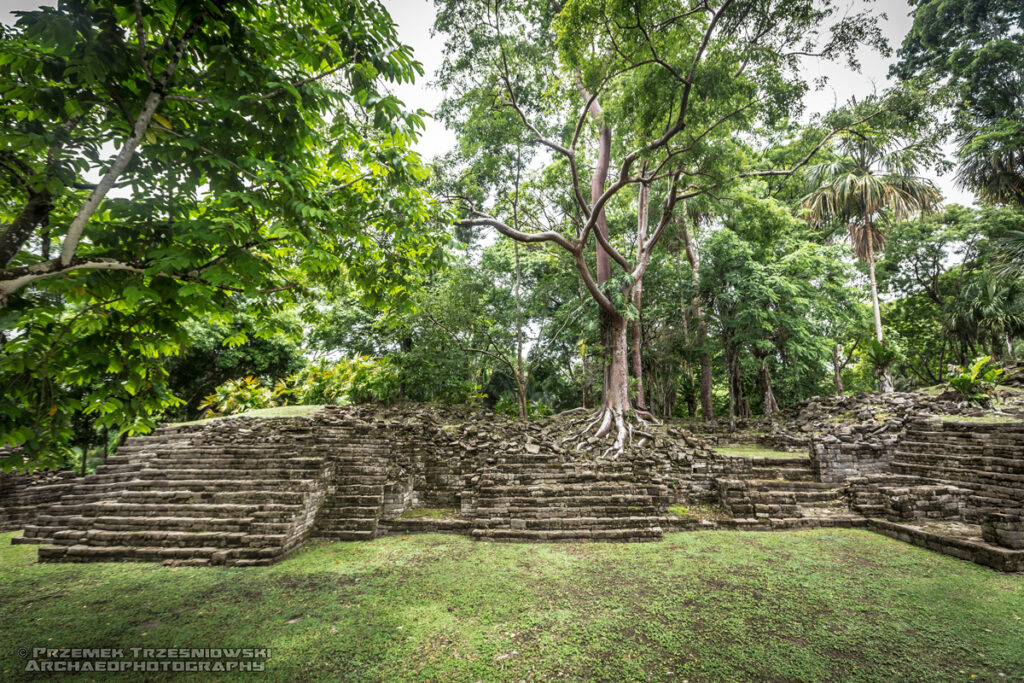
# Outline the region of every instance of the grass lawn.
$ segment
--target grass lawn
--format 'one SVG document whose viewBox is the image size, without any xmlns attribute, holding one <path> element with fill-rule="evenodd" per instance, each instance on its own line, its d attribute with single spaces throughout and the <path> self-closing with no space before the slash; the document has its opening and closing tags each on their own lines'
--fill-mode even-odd
<svg viewBox="0 0 1024 683">
<path fill-rule="evenodd" d="M 12 534 L 0 534 L 0 680 L 44 679 L 24 673 L 18 647 L 271 647 L 267 671 L 248 680 L 550 680 L 554 679 L 704 681 L 919 681 L 1020 680 L 1024 675 L 1024 576 L 1003 574 L 864 531 L 823 529 L 797 532 L 704 532 L 669 534 L 661 544 L 494 544 L 445 535 L 395 536 L 367 542 L 312 544 L 269 569 L 173 568 L 142 564 L 36 565 L 34 546 L 7 546 Z M 113 680 L 162 680 L 152 674 L 121 675 Z"/>
<path fill-rule="evenodd" d="M 237 414 L 200 419 L 188 422 L 174 423 L 187 425 L 204 424 L 217 420 L 240 418 L 273 418 L 296 417 L 310 417 L 323 408 L 323 405 L 292 405 L 252 410 Z"/>
<path fill-rule="evenodd" d="M 806 452 L 786 452 L 769 449 L 758 445 L 746 444 L 736 444 L 738 445 L 716 446 L 712 449 L 721 454 L 733 456 L 752 457 L 781 458 L 790 458 L 807 456 Z"/>
</svg>

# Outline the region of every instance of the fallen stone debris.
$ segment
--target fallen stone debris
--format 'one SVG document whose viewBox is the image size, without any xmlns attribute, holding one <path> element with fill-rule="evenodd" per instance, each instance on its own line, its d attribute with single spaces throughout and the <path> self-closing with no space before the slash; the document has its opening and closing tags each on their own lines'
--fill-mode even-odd
<svg viewBox="0 0 1024 683">
<path fill-rule="evenodd" d="M 615 459 L 602 459 L 603 443 L 584 449 L 563 440 L 571 430 L 571 414 L 520 423 L 479 408 L 421 405 L 325 407 L 309 417 L 232 418 L 160 427 L 153 435 L 131 438 L 90 477 L 59 473 L 0 476 L 0 529 L 25 528 L 16 543 L 39 543 L 39 561 L 155 561 L 176 564 L 247 566 L 273 563 L 308 540 L 363 540 L 390 533 L 449 532 L 494 541 L 658 541 L 665 532 L 708 529 L 774 530 L 834 526 L 864 528 L 1004 571 L 1024 571 L 1024 398 L 1011 391 L 993 408 L 983 409 L 945 397 L 914 393 L 819 398 L 794 406 L 768 419 L 744 422 L 735 433 L 716 426 L 669 423 L 651 427 L 652 438 Z M 753 443 L 791 453 L 773 457 L 726 455 L 715 450 L 727 443 Z"/>
</svg>

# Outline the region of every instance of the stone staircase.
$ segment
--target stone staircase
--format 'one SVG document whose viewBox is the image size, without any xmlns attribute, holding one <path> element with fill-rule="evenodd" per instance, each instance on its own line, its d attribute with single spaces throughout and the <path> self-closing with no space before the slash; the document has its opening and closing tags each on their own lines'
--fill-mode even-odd
<svg viewBox="0 0 1024 683">
<path fill-rule="evenodd" d="M 39 561 L 84 561 L 113 560 L 156 561 L 192 564 L 262 565 L 273 562 L 303 542 L 326 493 L 324 482 L 333 463 L 316 449 L 316 437 L 307 420 L 285 418 L 259 421 L 228 420 L 202 425 L 183 425 L 160 428 L 150 437 L 132 438 L 92 476 L 75 481 L 57 503 L 45 507 L 15 542 L 47 544 L 39 549 Z"/>
<path fill-rule="evenodd" d="M 375 456 L 346 453 L 335 457 L 329 478 L 331 482 L 311 533 L 312 538 L 324 540 L 364 540 L 376 537 L 383 504 L 387 469 L 379 455 Z"/>
<path fill-rule="evenodd" d="M 668 500 L 666 487 L 652 471 L 651 464 L 640 460 L 584 462 L 563 462 L 558 456 L 540 453 L 526 453 L 481 463 L 473 500 L 463 507 L 463 514 L 471 513 L 474 524 L 470 534 L 475 538 L 509 541 L 655 541 L 663 538 L 659 518 L 667 513 Z"/>
<path fill-rule="evenodd" d="M 774 519 L 812 518 L 842 515 L 848 512 L 845 497 L 845 486 L 819 482 L 808 456 L 785 458 L 751 458 L 750 472 L 745 472 L 743 477 L 722 478 L 717 481 L 718 491 L 722 507 L 735 518 L 767 520 Z"/>
<path fill-rule="evenodd" d="M 966 521 L 977 521 L 984 509 L 997 508 L 1018 511 L 1024 507 L 1024 423 L 988 423 L 929 420 L 922 419 L 909 422 L 905 432 L 897 445 L 891 472 L 896 476 L 890 486 L 944 487 L 958 490 L 947 493 L 960 493 L 960 513 Z"/>
</svg>

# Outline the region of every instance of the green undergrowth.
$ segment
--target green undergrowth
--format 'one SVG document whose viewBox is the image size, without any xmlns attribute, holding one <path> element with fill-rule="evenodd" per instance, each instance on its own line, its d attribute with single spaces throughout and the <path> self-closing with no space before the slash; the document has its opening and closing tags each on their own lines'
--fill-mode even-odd
<svg viewBox="0 0 1024 683">
<path fill-rule="evenodd" d="M 714 450 L 722 455 L 749 457 L 782 458 L 792 458 L 806 456 L 806 453 L 799 453 L 779 451 L 755 445 L 747 444 L 735 444 L 737 445 L 715 446 Z"/>
<path fill-rule="evenodd" d="M 216 680 L 294 681 L 299 680 L 477 680 L 904 681 L 1019 680 L 1024 672 L 1024 576 L 1004 574 L 860 530 L 820 529 L 794 532 L 701 532 L 668 534 L 661 544 L 498 544 L 436 534 L 385 537 L 368 542 L 310 544 L 277 565 L 264 568 L 172 568 L 149 564 L 36 564 L 34 546 L 6 546 L 13 533 L 0 536 L 0 680 L 43 680 L 25 673 L 19 647 L 271 647 L 266 673 L 217 675 Z M 164 680 L 172 674 L 118 674 L 113 680 Z"/>
</svg>

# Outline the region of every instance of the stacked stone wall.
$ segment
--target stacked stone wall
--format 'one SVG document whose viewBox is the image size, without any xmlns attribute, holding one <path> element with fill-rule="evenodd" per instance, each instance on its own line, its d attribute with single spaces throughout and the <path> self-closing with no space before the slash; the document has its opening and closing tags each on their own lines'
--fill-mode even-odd
<svg viewBox="0 0 1024 683">
<path fill-rule="evenodd" d="M 27 525 L 34 523 L 38 510 L 58 500 L 76 476 L 72 471 L 38 471 L 33 473 L 24 474 L 12 473 L 0 473 L 0 531 L 10 531 L 22 529 Z"/>
<path fill-rule="evenodd" d="M 840 427 L 833 432 L 817 436 L 810 441 L 810 455 L 820 482 L 841 483 L 853 477 L 860 477 L 890 473 L 902 425 L 894 421 L 880 425 L 862 424 Z"/>
</svg>

